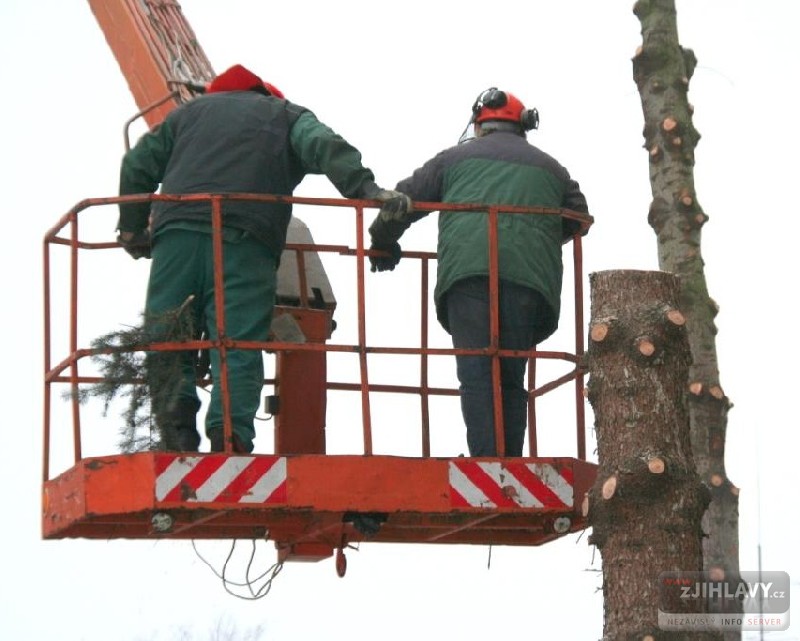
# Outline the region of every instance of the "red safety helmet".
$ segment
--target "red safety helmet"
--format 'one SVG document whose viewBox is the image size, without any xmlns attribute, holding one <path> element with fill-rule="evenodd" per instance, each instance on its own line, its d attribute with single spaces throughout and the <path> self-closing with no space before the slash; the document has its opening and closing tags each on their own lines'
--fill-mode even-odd
<svg viewBox="0 0 800 641">
<path fill-rule="evenodd" d="M 509 121 L 520 125 L 524 132 L 537 128 L 539 121 L 537 109 L 528 110 L 518 98 L 511 93 L 499 90 L 495 87 L 491 87 L 480 94 L 473 105 L 472 109 L 473 115 L 472 122 L 481 123 L 488 121 Z"/>
</svg>

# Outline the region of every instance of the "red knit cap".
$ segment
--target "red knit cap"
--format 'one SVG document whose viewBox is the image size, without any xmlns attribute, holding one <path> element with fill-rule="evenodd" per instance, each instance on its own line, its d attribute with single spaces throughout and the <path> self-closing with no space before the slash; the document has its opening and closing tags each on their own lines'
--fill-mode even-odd
<svg viewBox="0 0 800 641">
<path fill-rule="evenodd" d="M 213 79 L 206 89 L 206 93 L 213 93 L 229 91 L 245 91 L 262 87 L 267 90 L 270 94 L 279 98 L 283 99 L 285 95 L 278 89 L 269 83 L 265 82 L 258 76 L 240 64 L 231 67 Z"/>
<path fill-rule="evenodd" d="M 275 86 L 268 82 L 264 82 L 263 85 L 264 87 L 271 95 L 281 99 L 285 99 L 284 94 Z"/>
</svg>

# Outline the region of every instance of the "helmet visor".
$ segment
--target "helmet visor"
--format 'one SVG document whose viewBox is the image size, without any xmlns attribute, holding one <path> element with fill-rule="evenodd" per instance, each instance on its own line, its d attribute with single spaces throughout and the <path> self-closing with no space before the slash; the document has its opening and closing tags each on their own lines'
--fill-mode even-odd
<svg viewBox="0 0 800 641">
<path fill-rule="evenodd" d="M 458 144 L 461 144 L 475 138 L 475 121 L 474 116 L 472 116 L 466 126 L 463 132 L 458 140 Z"/>
</svg>

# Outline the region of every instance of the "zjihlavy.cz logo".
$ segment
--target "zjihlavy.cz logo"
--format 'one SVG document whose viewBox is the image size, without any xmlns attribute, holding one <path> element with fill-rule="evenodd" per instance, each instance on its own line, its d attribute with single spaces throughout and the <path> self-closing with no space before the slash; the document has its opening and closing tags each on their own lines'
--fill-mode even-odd
<svg viewBox="0 0 800 641">
<path fill-rule="evenodd" d="M 658 625 L 663 630 L 725 631 L 729 630 L 754 631 L 776 631 L 785 630 L 789 628 L 790 582 L 787 572 L 742 571 L 737 578 L 715 579 L 710 572 L 663 572 L 658 578 L 659 594 Z"/>
</svg>

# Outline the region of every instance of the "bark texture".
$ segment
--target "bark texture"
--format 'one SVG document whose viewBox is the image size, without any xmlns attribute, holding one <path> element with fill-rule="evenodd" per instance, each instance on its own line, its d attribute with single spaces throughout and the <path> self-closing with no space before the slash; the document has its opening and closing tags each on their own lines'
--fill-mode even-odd
<svg viewBox="0 0 800 641">
<path fill-rule="evenodd" d="M 679 45 L 675 0 L 638 0 L 633 9 L 641 24 L 642 43 L 633 59 L 633 76 L 639 91 L 645 121 L 644 138 L 649 157 L 652 200 L 649 213 L 649 221 L 657 236 L 659 268 L 680 276 L 678 303 L 686 318 L 686 326 L 692 358 L 688 374 L 689 408 L 693 453 L 699 475 L 711 492 L 712 501 L 703 519 L 703 526 L 707 536 L 704 541 L 704 569 L 715 577 L 735 580 L 739 575 L 738 490 L 727 476 L 724 463 L 727 415 L 731 405 L 720 383 L 715 341 L 717 305 L 709 296 L 701 251 L 701 231 L 708 218 L 698 202 L 694 181 L 694 151 L 700 137 L 692 122 L 693 107 L 688 100 L 688 89 L 697 61 L 693 52 Z M 740 639 L 740 633 L 726 633 L 725 639 Z"/>
<path fill-rule="evenodd" d="M 686 387 L 690 358 L 684 316 L 677 304 L 678 278 L 665 272 L 609 271 L 590 275 L 592 308 L 588 360 L 589 370 L 588 397 L 594 411 L 599 467 L 597 479 L 584 506 L 593 529 L 592 541 L 602 553 L 604 604 L 604 641 L 672 639 L 722 639 L 721 634 L 697 632 L 667 632 L 658 628 L 659 574 L 670 571 L 700 571 L 702 567 L 702 519 L 710 494 L 697 475 L 690 439 Z"/>
</svg>

